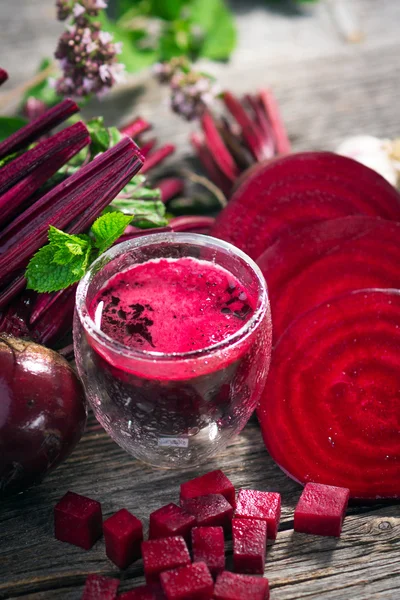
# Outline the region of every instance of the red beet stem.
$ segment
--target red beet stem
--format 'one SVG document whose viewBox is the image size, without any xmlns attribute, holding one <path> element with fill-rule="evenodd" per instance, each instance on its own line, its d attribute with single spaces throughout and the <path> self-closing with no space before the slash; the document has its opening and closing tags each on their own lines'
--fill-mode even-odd
<svg viewBox="0 0 400 600">
<path fill-rule="evenodd" d="M 181 217 L 176 217 L 170 220 L 170 226 L 174 232 L 184 231 L 191 231 L 206 230 L 214 224 L 215 220 L 213 217 L 201 216 L 179 216 Z"/>
<path fill-rule="evenodd" d="M 71 327 L 75 301 L 76 285 L 73 285 L 61 292 L 57 299 L 42 315 L 40 319 L 36 321 L 31 333 L 34 340 L 45 345 L 50 345 L 60 339 L 69 331 Z"/>
<path fill-rule="evenodd" d="M 179 195 L 183 192 L 184 188 L 184 183 L 182 179 L 178 178 L 165 178 L 157 182 L 157 187 L 161 192 L 161 198 L 164 203 L 168 202 L 171 199 Z"/>
<path fill-rule="evenodd" d="M 54 155 L 62 150 L 66 151 L 77 144 L 83 144 L 82 147 L 90 142 L 90 137 L 86 127 L 81 121 L 69 127 L 64 129 L 50 138 L 46 139 L 39 143 L 33 148 L 15 159 L 0 169 L 0 194 L 4 193 L 20 180 L 25 178 L 39 167 L 54 157 Z"/>
<path fill-rule="evenodd" d="M 72 344 L 70 344 L 62 348 L 58 351 L 62 356 L 68 360 L 70 360 L 73 358 L 74 354 L 74 345 Z"/>
<path fill-rule="evenodd" d="M 100 155 L 91 162 L 54 188 L 41 200 L 47 208 L 35 216 L 32 220 L 25 224 L 2 245 L 0 257 L 0 276 L 3 281 L 7 282 L 16 270 L 25 267 L 28 260 L 34 252 L 46 243 L 49 224 L 62 228 L 71 223 L 89 207 L 90 212 L 93 205 L 105 207 L 130 180 L 138 171 L 142 165 L 142 157 L 136 144 L 129 138 L 124 138 L 117 145 Z"/>
<path fill-rule="evenodd" d="M 191 142 L 204 168 L 211 178 L 214 183 L 222 190 L 226 197 L 229 195 L 231 188 L 231 182 L 220 169 L 207 147 L 203 143 L 199 135 L 195 133 L 192 133 L 191 138 Z"/>
<path fill-rule="evenodd" d="M 263 137 L 260 133 L 255 124 L 251 119 L 239 101 L 229 92 L 225 92 L 223 98 L 225 105 L 231 113 L 240 126 L 242 131 L 242 135 L 251 153 L 252 153 L 256 161 L 261 161 L 270 157 L 270 154 L 268 146 L 264 141 Z"/>
<path fill-rule="evenodd" d="M 4 69 L 0 68 L 0 85 L 1 85 L 6 81 L 8 80 L 8 73 Z"/>
<path fill-rule="evenodd" d="M 224 143 L 220 133 L 210 113 L 205 113 L 202 118 L 202 126 L 207 146 L 209 151 L 218 167 L 231 182 L 235 181 L 239 174 L 238 168 Z"/>
<path fill-rule="evenodd" d="M 275 144 L 273 137 L 272 127 L 268 120 L 267 116 L 259 99 L 249 94 L 245 96 L 246 101 L 253 111 L 258 128 L 262 131 L 264 142 L 267 152 L 266 158 L 269 159 L 274 156 Z"/>
<path fill-rule="evenodd" d="M 141 152 L 146 159 L 148 155 L 151 151 L 152 151 L 155 146 L 157 142 L 157 138 L 153 138 L 149 140 L 144 144 L 140 146 L 141 150 Z"/>
<path fill-rule="evenodd" d="M 144 119 L 140 117 L 136 118 L 136 119 L 122 127 L 120 130 L 121 133 L 129 137 L 134 138 L 147 130 L 151 129 L 151 124 Z"/>
<path fill-rule="evenodd" d="M 78 105 L 70 99 L 65 100 L 48 110 L 41 116 L 20 129 L 0 143 L 0 159 L 8 155 L 24 148 L 50 130 L 66 120 L 72 115 L 79 111 Z"/>
<path fill-rule="evenodd" d="M 276 149 L 279 154 L 288 154 L 291 150 L 291 146 L 279 109 L 278 104 L 271 90 L 264 89 L 259 92 L 259 97 L 262 104 L 267 115 L 268 119 L 271 124 L 274 133 Z"/>
<path fill-rule="evenodd" d="M 175 152 L 175 146 L 171 144 L 167 144 L 153 152 L 147 157 L 142 169 L 141 168 L 141 173 L 144 174 L 165 160 L 167 157 Z"/>
<path fill-rule="evenodd" d="M 44 162 L 41 160 L 31 173 L 22 179 L 0 197 L 0 226 L 4 225 L 12 217 L 18 213 L 21 205 L 69 160 L 89 143 L 90 139 L 85 126 L 81 123 L 78 123 L 70 127 L 50 138 L 53 142 L 51 149 L 52 155 Z M 10 163 L 10 167 L 14 163 Z"/>
<path fill-rule="evenodd" d="M 31 313 L 29 321 L 30 325 L 34 325 L 37 320 L 41 318 L 42 314 L 48 310 L 59 298 L 62 294 L 64 290 L 59 290 L 61 291 L 50 293 L 44 293 L 38 294 Z"/>
<path fill-rule="evenodd" d="M 0 293 L 0 309 L 6 306 L 23 290 L 26 284 L 26 280 L 22 272 L 16 276 L 13 282 L 11 283 L 4 289 Z"/>
<path fill-rule="evenodd" d="M 29 328 L 28 326 L 29 318 L 34 300 L 35 294 L 34 292 L 28 292 L 20 296 L 6 311 L 0 320 L 0 332 L 10 334 L 16 337 L 29 337 Z"/>
</svg>

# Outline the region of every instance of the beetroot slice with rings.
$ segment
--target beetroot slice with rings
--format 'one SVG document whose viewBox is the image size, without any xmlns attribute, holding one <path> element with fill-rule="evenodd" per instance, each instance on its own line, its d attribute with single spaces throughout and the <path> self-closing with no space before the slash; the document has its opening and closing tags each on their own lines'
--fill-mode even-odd
<svg viewBox="0 0 400 600">
<path fill-rule="evenodd" d="M 241 177 L 240 181 L 227 206 L 218 217 L 209 234 L 232 243 L 256 259 L 282 234 L 289 230 L 293 231 L 298 227 L 318 221 L 358 214 L 377 216 L 391 220 L 400 220 L 400 195 L 395 188 L 376 172 L 349 158 L 326 152 L 308 152 L 289 155 L 259 164 L 251 169 Z"/>
<path fill-rule="evenodd" d="M 278 340 L 280 336 L 295 318 L 317 305 L 346 292 L 369 288 L 400 288 L 400 223 L 372 217 L 352 216 L 339 219 L 320 222 L 286 233 L 260 256 L 258 263 L 267 281 L 271 305 L 274 339 Z"/>
<path fill-rule="evenodd" d="M 258 409 L 258 415 L 265 444 L 271 456 L 289 476 L 303 484 L 311 482 L 349 488 L 351 497 L 372 500 L 383 498 L 400 498 L 400 290 L 375 290 L 350 292 L 321 305 L 303 315 L 286 330 L 275 349 L 266 387 Z"/>
</svg>

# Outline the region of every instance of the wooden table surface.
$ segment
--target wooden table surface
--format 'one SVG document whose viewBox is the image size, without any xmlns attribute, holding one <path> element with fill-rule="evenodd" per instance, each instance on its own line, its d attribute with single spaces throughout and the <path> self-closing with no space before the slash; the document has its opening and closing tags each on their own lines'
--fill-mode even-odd
<svg viewBox="0 0 400 600">
<path fill-rule="evenodd" d="M 21 598 L 25 600 L 79 600 L 88 572 L 121 577 L 121 589 L 126 590 L 143 582 L 142 564 L 138 562 L 121 574 L 105 557 L 103 540 L 88 552 L 58 542 L 53 538 L 52 508 L 57 501 L 68 489 L 101 500 L 106 518 L 122 506 L 130 510 L 147 524 L 149 513 L 161 505 L 178 499 L 180 482 L 213 468 L 222 468 L 237 487 L 280 491 L 283 501 L 282 523 L 277 541 L 268 547 L 265 575 L 270 579 L 272 600 L 400 600 L 400 505 L 350 507 L 340 540 L 301 535 L 293 532 L 293 510 L 302 489 L 285 476 L 269 457 L 263 446 L 257 421 L 253 418 L 239 437 L 214 461 L 199 469 L 183 472 L 153 470 L 131 458 L 118 447 L 92 418 L 80 444 L 70 458 L 39 487 L 0 505 L 0 599 Z M 267 8 L 264 1 L 236 0 L 234 6 L 238 16 L 240 43 L 230 65 L 210 66 L 223 84 L 240 93 L 270 84 L 275 89 L 295 149 L 332 149 L 347 134 L 366 133 L 391 137 L 400 136 L 399 86 L 400 82 L 399 56 L 400 0 L 326 0 L 315 7 L 298 11 L 286 2 Z M 0 0 L 0 61 L 13 77 L 2 89 L 0 100 L 13 88 L 31 76 L 41 57 L 51 54 L 60 26 L 53 20 L 53 0 Z M 102 112 L 110 123 L 120 123 L 136 113 L 154 121 L 161 140 L 175 141 L 179 146 L 178 158 L 188 153 L 187 137 L 188 127 L 169 114 L 163 91 L 145 75 L 139 75 L 136 86 L 91 107 L 92 114 Z"/>
</svg>

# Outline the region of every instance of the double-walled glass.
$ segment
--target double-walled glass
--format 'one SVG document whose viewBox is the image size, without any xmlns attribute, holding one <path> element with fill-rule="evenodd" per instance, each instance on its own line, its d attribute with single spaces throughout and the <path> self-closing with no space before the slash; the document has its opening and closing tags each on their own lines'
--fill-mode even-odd
<svg viewBox="0 0 400 600">
<path fill-rule="evenodd" d="M 115 246 L 95 261 L 77 289 L 74 334 L 76 363 L 90 403 L 98 420 L 114 440 L 129 453 L 146 462 L 159 467 L 176 467 L 201 463 L 217 453 L 244 427 L 255 408 L 265 384 L 271 353 L 271 317 L 265 281 L 257 265 L 244 253 L 227 243 L 204 235 L 177 233 L 161 233 L 141 237 Z M 254 314 L 237 332 L 218 343 L 203 349 L 182 353 L 168 353 L 134 349 L 117 342 L 101 331 L 90 316 L 88 309 L 97 293 L 113 275 L 151 259 L 191 257 L 223 266 L 257 299 Z"/>
</svg>

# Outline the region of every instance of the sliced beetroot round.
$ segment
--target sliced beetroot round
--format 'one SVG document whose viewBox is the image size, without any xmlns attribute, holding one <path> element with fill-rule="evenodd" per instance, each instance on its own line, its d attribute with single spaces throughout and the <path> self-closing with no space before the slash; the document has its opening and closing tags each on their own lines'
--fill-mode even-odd
<svg viewBox="0 0 400 600">
<path fill-rule="evenodd" d="M 283 233 L 317 221 L 359 214 L 374 216 L 400 221 L 400 195 L 391 184 L 374 171 L 349 158 L 325 152 L 310 152 L 293 154 L 262 163 L 252 168 L 242 178 L 228 205 L 219 215 L 211 231 L 211 235 L 232 243 L 246 252 L 255 259 Z"/>
<path fill-rule="evenodd" d="M 362 290 L 343 295 L 304 314 L 287 329 L 275 349 L 265 391 L 257 411 L 265 444 L 272 457 L 289 476 L 302 483 L 313 482 L 349 488 L 353 498 L 375 499 L 382 498 L 400 498 L 400 290 Z"/>
<path fill-rule="evenodd" d="M 318 222 L 284 234 L 259 257 L 258 263 L 268 283 L 275 341 L 279 337 L 295 318 L 312 308 L 345 292 L 374 287 L 381 288 L 400 288 L 400 223 L 375 217 L 352 216 L 344 218 Z"/>
</svg>

